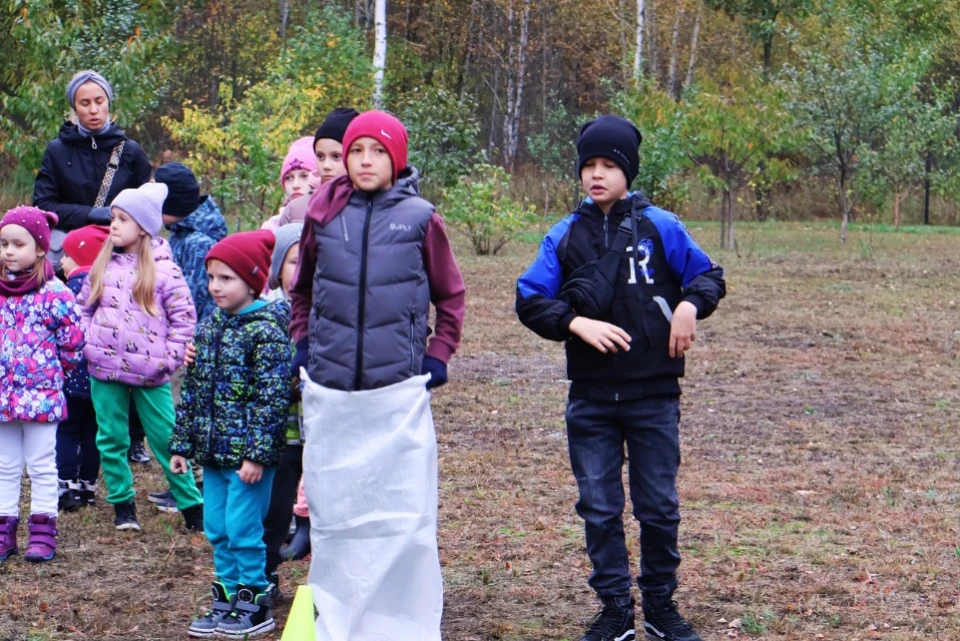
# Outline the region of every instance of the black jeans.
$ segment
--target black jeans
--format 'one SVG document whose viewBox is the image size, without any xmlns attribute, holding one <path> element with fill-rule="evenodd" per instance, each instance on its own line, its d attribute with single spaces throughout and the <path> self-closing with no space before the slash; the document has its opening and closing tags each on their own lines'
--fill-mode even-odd
<svg viewBox="0 0 960 641">
<path fill-rule="evenodd" d="M 280 550 L 288 535 L 299 484 L 303 469 L 303 445 L 287 445 L 282 461 L 276 468 L 271 494 L 268 512 L 264 520 L 264 531 L 263 540 L 266 545 L 266 571 L 268 575 L 274 573 L 282 560 Z"/>
<path fill-rule="evenodd" d="M 588 582 L 601 598 L 630 595 L 631 575 L 622 517 L 625 501 L 622 473 L 625 443 L 629 458 L 629 485 L 633 514 L 640 524 L 641 572 L 637 582 L 642 592 L 664 596 L 672 593 L 677 585 L 676 570 L 680 562 L 677 540 L 680 517 L 676 478 L 680 461 L 679 434 L 679 395 L 669 395 L 622 402 L 607 402 L 579 399 L 569 399 L 566 415 L 570 457 L 579 490 L 577 513 L 584 519 L 587 551 L 594 568 Z"/>
<path fill-rule="evenodd" d="M 96 442 L 98 428 L 94 408 L 91 399 L 67 396 L 67 418 L 57 426 L 56 461 L 59 478 L 63 480 L 82 480 L 92 483 L 97 483 L 100 467 L 100 455 Z"/>
</svg>

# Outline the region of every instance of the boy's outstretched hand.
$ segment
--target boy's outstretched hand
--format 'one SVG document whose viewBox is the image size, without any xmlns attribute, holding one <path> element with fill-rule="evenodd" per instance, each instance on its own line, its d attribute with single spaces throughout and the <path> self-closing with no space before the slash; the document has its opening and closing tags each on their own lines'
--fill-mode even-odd
<svg viewBox="0 0 960 641">
<path fill-rule="evenodd" d="M 173 474 L 185 474 L 188 470 L 188 462 L 183 456 L 177 455 L 173 455 L 170 459 L 170 469 Z"/>
<path fill-rule="evenodd" d="M 696 340 L 697 310 L 696 306 L 687 301 L 681 301 L 674 312 L 669 341 L 669 354 L 671 358 L 683 356 L 685 352 L 692 347 L 692 343 Z"/>
<path fill-rule="evenodd" d="M 578 316 L 571 321 L 569 331 L 602 353 L 616 353 L 621 350 L 629 352 L 631 339 L 627 332 L 618 326 L 605 322 Z"/>
<path fill-rule="evenodd" d="M 238 473 L 241 480 L 245 483 L 251 484 L 259 482 L 261 480 L 263 472 L 263 466 L 260 464 L 247 459 L 244 459 Z"/>
</svg>

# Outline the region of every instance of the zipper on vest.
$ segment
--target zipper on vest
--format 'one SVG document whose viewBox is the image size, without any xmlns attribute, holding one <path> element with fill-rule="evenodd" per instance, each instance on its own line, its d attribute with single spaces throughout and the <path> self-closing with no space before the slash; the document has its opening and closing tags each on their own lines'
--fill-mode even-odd
<svg viewBox="0 0 960 641">
<path fill-rule="evenodd" d="M 363 359 L 365 301 L 369 234 L 373 205 L 373 199 L 372 194 L 368 199 L 363 229 L 359 289 L 358 316 L 358 325 L 356 351 L 355 391 L 361 390 Z"/>
<path fill-rule="evenodd" d="M 608 230 L 609 214 L 604 214 L 603 233 L 604 239 L 605 249 L 609 249 L 609 239 Z"/>
<path fill-rule="evenodd" d="M 413 376 L 419 374 L 415 370 L 415 358 L 416 354 L 415 345 L 415 316 L 412 312 L 410 315 L 410 334 L 411 370 Z"/>
<path fill-rule="evenodd" d="M 96 150 L 97 149 L 98 149 L 95 138 L 92 135 L 91 137 L 91 141 L 92 149 Z"/>
</svg>

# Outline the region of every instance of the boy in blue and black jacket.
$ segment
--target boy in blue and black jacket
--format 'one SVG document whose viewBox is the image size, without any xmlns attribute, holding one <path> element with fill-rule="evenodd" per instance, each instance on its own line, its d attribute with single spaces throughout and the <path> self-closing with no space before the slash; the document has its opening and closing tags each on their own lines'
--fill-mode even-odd
<svg viewBox="0 0 960 641">
<path fill-rule="evenodd" d="M 633 510 L 641 528 L 640 586 L 646 635 L 667 641 L 699 641 L 699 637 L 683 619 L 671 597 L 677 586 L 679 505 L 676 481 L 679 463 L 680 378 L 684 372 L 684 353 L 695 339 L 696 321 L 710 316 L 725 293 L 724 271 L 701 250 L 675 215 L 652 205 L 641 193 L 627 191 L 639 171 L 640 132 L 628 120 L 607 114 L 585 124 L 579 132 L 578 161 L 582 183 L 589 196 L 576 211 L 552 227 L 541 244 L 537 258 L 518 280 L 516 309 L 522 323 L 547 340 L 565 341 L 570 388 L 566 414 L 570 459 L 580 492 L 576 510 L 585 522 L 586 545 L 594 570 L 588 581 L 604 604 L 582 641 L 629 641 L 635 638 L 631 576 L 622 520 L 625 498 L 621 477 L 625 443 L 629 457 L 629 486 Z"/>
<path fill-rule="evenodd" d="M 267 575 L 263 522 L 269 508 L 274 475 L 284 455 L 290 390 L 290 365 L 293 351 L 287 333 L 291 308 L 285 300 L 268 301 L 261 297 L 267 282 L 275 236 L 267 230 L 234 234 L 216 244 L 206 255 L 209 290 L 218 309 L 196 327 L 196 357 L 186 373 L 175 427 L 169 443 L 173 473 L 189 472 L 188 458 L 194 458 L 204 469 L 204 531 L 213 548 L 216 579 L 212 587 L 214 601 L 209 611 L 189 625 L 188 634 L 195 637 L 253 638 L 273 630 L 272 593 Z"/>
</svg>

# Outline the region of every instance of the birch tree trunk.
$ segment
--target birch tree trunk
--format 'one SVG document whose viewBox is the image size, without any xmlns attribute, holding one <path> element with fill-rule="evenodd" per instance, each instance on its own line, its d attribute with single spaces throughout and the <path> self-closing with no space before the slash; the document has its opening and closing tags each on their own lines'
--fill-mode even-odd
<svg viewBox="0 0 960 641">
<path fill-rule="evenodd" d="M 383 106 L 383 87 L 386 61 L 387 45 L 386 0 L 376 0 L 375 9 L 375 48 L 373 62 L 375 70 L 374 80 L 375 84 L 373 99 L 373 106 L 380 110 Z"/>
<path fill-rule="evenodd" d="M 681 94 L 684 88 L 688 87 L 692 84 L 693 80 L 696 57 L 702 16 L 702 10 L 698 8 L 691 38 L 690 54 L 687 73 L 685 81 L 681 89 Z"/>
<path fill-rule="evenodd" d="M 510 47 L 507 89 L 507 105 L 503 130 L 504 159 L 507 169 L 512 171 L 515 163 L 519 140 L 519 129 L 522 103 L 525 84 L 527 53 L 529 38 L 530 8 L 531 0 L 524 0 L 523 12 L 519 27 L 519 36 L 517 42 Z M 517 19 L 513 1 L 511 0 L 508 9 L 508 33 L 513 33 Z"/>
<path fill-rule="evenodd" d="M 639 79 L 642 74 L 643 49 L 644 41 L 645 17 L 645 0 L 637 0 L 636 40 L 636 45 L 633 69 L 633 75 L 635 79 Z"/>
<path fill-rule="evenodd" d="M 667 86 L 668 94 L 675 100 L 679 100 L 679 93 L 677 89 L 677 72 L 679 53 L 679 38 L 681 22 L 685 14 L 684 8 L 680 5 L 677 9 L 673 27 L 671 45 L 671 56 L 669 66 Z"/>
<path fill-rule="evenodd" d="M 648 70 L 651 75 L 659 83 L 660 74 L 659 53 L 657 31 L 657 8 L 654 0 L 649 0 L 646 7 L 648 15 L 645 21 L 645 26 L 648 30 L 647 44 L 648 50 Z"/>
</svg>

